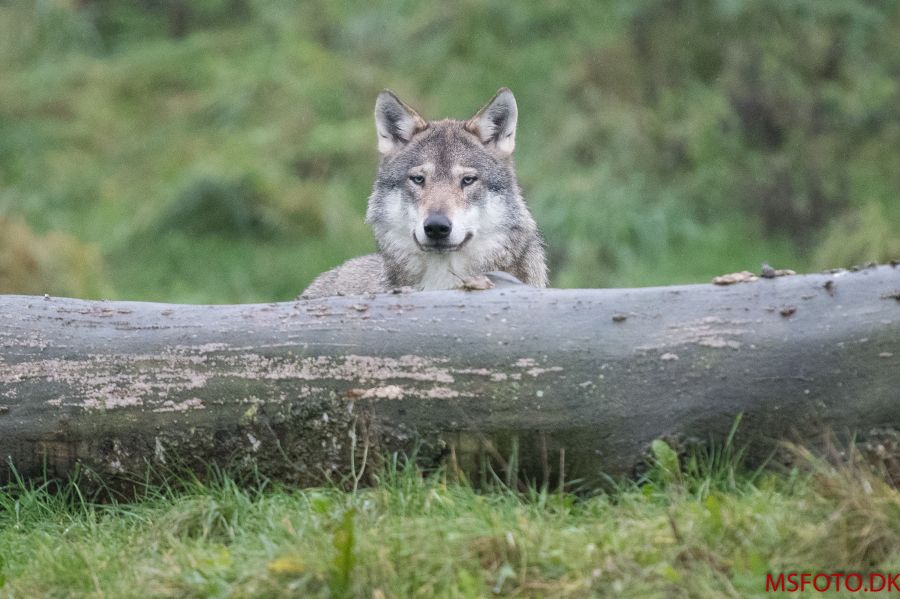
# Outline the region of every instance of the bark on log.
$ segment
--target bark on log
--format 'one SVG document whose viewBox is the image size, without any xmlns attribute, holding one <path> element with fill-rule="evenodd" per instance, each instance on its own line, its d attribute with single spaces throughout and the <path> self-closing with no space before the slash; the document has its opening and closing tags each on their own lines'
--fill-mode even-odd
<svg viewBox="0 0 900 599">
<path fill-rule="evenodd" d="M 262 305 L 193 306 L 0 295 L 0 478 L 10 479 L 13 467 L 24 478 L 69 476 L 78 463 L 106 478 L 139 474 L 149 464 L 216 464 L 233 469 L 254 468 L 269 476 L 306 485 L 362 471 L 375 455 L 417 449 L 417 459 L 427 466 L 446 460 L 476 476 L 487 460 L 538 481 L 556 479 L 564 462 L 564 477 L 595 481 L 603 474 L 628 473 L 641 461 L 650 442 L 657 437 L 723 440 L 739 412 L 744 415 L 737 439 L 759 457 L 787 434 L 810 440 L 824 430 L 859 434 L 900 425 L 900 268 L 885 266 L 853 272 L 791 276 L 721 287 L 712 284 L 638 289 L 540 290 L 517 286 L 470 292 L 454 291 L 337 298 Z"/>
</svg>

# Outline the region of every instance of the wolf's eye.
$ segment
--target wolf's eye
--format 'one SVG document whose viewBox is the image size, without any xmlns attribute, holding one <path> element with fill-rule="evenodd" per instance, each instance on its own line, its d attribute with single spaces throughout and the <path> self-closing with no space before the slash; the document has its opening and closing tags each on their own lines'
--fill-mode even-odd
<svg viewBox="0 0 900 599">
<path fill-rule="evenodd" d="M 461 183 L 462 187 L 466 187 L 472 185 L 476 180 L 477 182 L 477 177 L 473 175 L 468 175 L 470 176 L 464 176 L 461 181 Z"/>
<path fill-rule="evenodd" d="M 413 182 L 413 183 L 420 186 L 424 184 L 425 180 L 425 177 L 421 175 L 413 175 L 408 178 Z"/>
</svg>

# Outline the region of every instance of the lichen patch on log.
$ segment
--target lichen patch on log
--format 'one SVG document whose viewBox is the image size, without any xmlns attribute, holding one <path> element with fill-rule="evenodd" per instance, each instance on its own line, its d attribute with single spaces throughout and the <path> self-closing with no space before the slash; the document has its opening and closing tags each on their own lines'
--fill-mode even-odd
<svg viewBox="0 0 900 599">
<path fill-rule="evenodd" d="M 717 349 L 740 349 L 745 343 L 741 340 L 745 334 L 749 333 L 753 324 L 749 319 L 729 319 L 713 316 L 708 316 L 697 320 L 671 325 L 657 336 L 651 343 L 639 345 L 636 350 L 643 353 L 650 351 L 658 351 L 685 345 L 695 345 Z"/>
<path fill-rule="evenodd" d="M 181 412 L 204 407 L 203 399 L 193 396 L 183 399 L 185 393 L 206 388 L 214 378 L 251 381 L 278 380 L 314 381 L 353 381 L 364 383 L 392 382 L 365 389 L 357 395 L 364 398 L 383 399 L 410 397 L 433 399 L 449 399 L 472 395 L 454 388 L 458 375 L 485 377 L 492 381 L 520 380 L 523 373 L 535 379 L 545 374 L 563 372 L 563 366 L 541 364 L 533 358 L 518 358 L 511 366 L 520 372 L 483 368 L 450 368 L 448 358 L 403 355 L 396 358 L 353 354 L 342 356 L 300 356 L 284 353 L 273 355 L 233 351 L 233 347 L 223 343 L 204 343 L 193 348 L 179 346 L 153 354 L 116 355 L 112 354 L 91 354 L 78 359 L 55 358 L 7 365 L 0 372 L 0 385 L 14 385 L 30 379 L 61 384 L 67 395 L 47 398 L 51 404 L 94 410 L 110 410 L 139 407 L 158 412 Z M 302 387 L 295 394 L 296 398 L 308 397 L 316 388 Z M 400 385 L 400 381 L 415 381 L 419 386 Z M 423 387 L 421 383 L 435 383 L 430 387 Z M 176 402 L 170 396 L 183 397 Z"/>
<path fill-rule="evenodd" d="M 451 388 L 438 386 L 426 388 L 397 385 L 387 385 L 363 389 L 355 388 L 348 391 L 348 397 L 354 399 L 378 399 L 395 400 L 411 398 L 434 399 L 452 399 L 471 395 L 458 392 Z"/>
<path fill-rule="evenodd" d="M 183 412 L 192 409 L 202 409 L 204 406 L 202 400 L 195 397 L 178 402 L 174 402 L 170 400 L 163 401 L 160 406 L 155 408 L 154 411 L 159 412 Z"/>
</svg>

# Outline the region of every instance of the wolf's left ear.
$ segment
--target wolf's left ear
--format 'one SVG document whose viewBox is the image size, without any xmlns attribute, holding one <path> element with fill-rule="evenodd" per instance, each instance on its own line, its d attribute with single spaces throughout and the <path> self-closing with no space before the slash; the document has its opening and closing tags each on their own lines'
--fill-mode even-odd
<svg viewBox="0 0 900 599">
<path fill-rule="evenodd" d="M 512 153 L 515 145 L 515 136 L 517 120 L 517 108 L 515 98 L 510 90 L 504 87 L 499 90 L 491 101 L 466 123 L 466 129 L 478 136 L 485 145 L 493 145 L 501 155 L 508 155 Z"/>
<path fill-rule="evenodd" d="M 416 111 L 402 101 L 389 90 L 384 90 L 378 94 L 375 109 L 375 118 L 378 137 L 378 148 L 380 153 L 387 154 L 410 141 L 415 134 L 427 128 L 428 124 Z"/>
</svg>

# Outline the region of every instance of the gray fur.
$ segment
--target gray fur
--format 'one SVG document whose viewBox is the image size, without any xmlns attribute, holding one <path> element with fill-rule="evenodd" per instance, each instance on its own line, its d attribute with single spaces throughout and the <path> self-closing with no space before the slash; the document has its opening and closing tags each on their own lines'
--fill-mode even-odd
<svg viewBox="0 0 900 599">
<path fill-rule="evenodd" d="M 401 287 L 420 289 L 456 288 L 464 278 L 492 271 L 506 271 L 526 284 L 539 288 L 548 285 L 542 238 L 520 192 L 511 158 L 518 110 L 511 92 L 504 88 L 469 121 L 445 120 L 427 122 L 390 92 L 382 92 L 376 104 L 376 124 L 382 156 L 365 220 L 372 225 L 379 253 L 357 258 L 319 276 L 301 295 L 309 297 L 382 292 Z M 425 217 L 436 212 L 450 216 L 454 229 L 446 243 L 431 240 L 421 227 Z M 413 183 L 412 175 L 422 180 Z"/>
<path fill-rule="evenodd" d="M 346 261 L 340 267 L 332 269 L 318 276 L 300 296 L 306 298 L 325 297 L 337 295 L 357 295 L 382 292 L 388 289 L 388 285 L 383 275 L 385 271 L 383 260 L 379 254 L 369 254 Z"/>
</svg>

